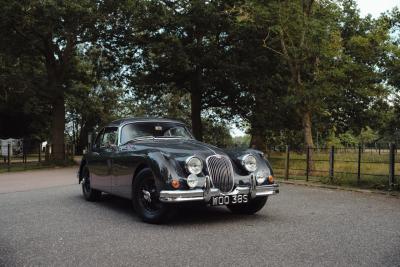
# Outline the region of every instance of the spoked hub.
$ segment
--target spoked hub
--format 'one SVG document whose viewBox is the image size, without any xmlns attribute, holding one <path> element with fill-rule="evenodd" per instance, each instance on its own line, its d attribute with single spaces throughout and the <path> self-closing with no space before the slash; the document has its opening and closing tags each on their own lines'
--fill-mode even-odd
<svg viewBox="0 0 400 267">
<path fill-rule="evenodd" d="M 140 191 L 141 195 L 140 200 L 143 207 L 147 210 L 151 212 L 158 211 L 161 207 L 161 203 L 159 200 L 159 196 L 155 183 L 153 179 L 145 179 L 141 185 Z"/>
</svg>

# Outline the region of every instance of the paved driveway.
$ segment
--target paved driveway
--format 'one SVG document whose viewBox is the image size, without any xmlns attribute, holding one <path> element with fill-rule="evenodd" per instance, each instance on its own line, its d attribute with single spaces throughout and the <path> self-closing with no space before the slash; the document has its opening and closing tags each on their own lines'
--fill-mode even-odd
<svg viewBox="0 0 400 267">
<path fill-rule="evenodd" d="M 136 266 L 284 266 L 400 266 L 400 199 L 378 195 L 318 189 L 289 185 L 282 185 L 280 195 L 269 199 L 267 206 L 259 214 L 252 216 L 231 215 L 225 208 L 182 208 L 177 218 L 168 225 L 151 225 L 142 223 L 132 211 L 129 201 L 106 195 L 101 202 L 94 203 L 87 202 L 81 197 L 80 187 L 76 185 L 75 168 L 41 171 L 45 180 L 51 179 L 45 188 L 33 187 L 23 192 L 12 192 L 12 187 L 8 185 L 7 193 L 0 194 L 0 266 L 44 265 L 57 266 L 109 266 L 113 265 Z M 10 183 L 9 177 L 0 174 L 0 188 Z M 21 191 L 18 185 L 15 191 Z"/>
</svg>

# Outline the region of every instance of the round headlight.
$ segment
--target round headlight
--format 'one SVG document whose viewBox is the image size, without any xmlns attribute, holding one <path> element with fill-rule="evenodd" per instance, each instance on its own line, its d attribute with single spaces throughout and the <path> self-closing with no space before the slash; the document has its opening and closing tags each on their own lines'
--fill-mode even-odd
<svg viewBox="0 0 400 267">
<path fill-rule="evenodd" d="M 189 157 L 186 161 L 186 167 L 189 172 L 196 175 L 201 173 L 203 168 L 203 164 L 201 160 L 199 158 L 195 157 Z"/>
<path fill-rule="evenodd" d="M 187 179 L 187 183 L 190 188 L 193 188 L 197 186 L 198 184 L 198 177 L 194 174 L 190 174 Z"/>
<path fill-rule="evenodd" d="M 247 155 L 245 155 L 242 160 L 242 163 L 246 170 L 250 172 L 254 172 L 257 168 L 257 161 L 255 157 L 253 155 L 249 154 Z"/>
</svg>

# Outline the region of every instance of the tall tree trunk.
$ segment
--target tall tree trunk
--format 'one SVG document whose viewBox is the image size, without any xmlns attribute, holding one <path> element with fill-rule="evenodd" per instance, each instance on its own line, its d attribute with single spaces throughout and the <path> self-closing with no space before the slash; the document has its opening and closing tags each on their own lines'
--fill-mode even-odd
<svg viewBox="0 0 400 267">
<path fill-rule="evenodd" d="M 257 149 L 263 152 L 266 152 L 267 149 L 265 148 L 267 147 L 266 143 L 266 139 L 262 131 L 256 128 L 254 128 L 253 130 L 252 128 L 251 134 L 250 147 L 256 149 Z"/>
<path fill-rule="evenodd" d="M 193 88 L 191 92 L 191 112 L 192 128 L 194 136 L 197 140 L 202 141 L 203 139 L 202 131 L 201 110 L 201 103 L 202 95 L 200 90 L 196 88 Z"/>
<path fill-rule="evenodd" d="M 312 129 L 311 112 L 309 111 L 305 111 L 302 118 L 302 123 L 304 134 L 304 143 L 306 147 L 310 147 L 309 160 L 309 170 L 311 171 L 315 170 L 315 164 L 313 160 L 313 150 L 314 146 L 312 134 Z"/>
<path fill-rule="evenodd" d="M 81 126 L 80 130 L 77 145 L 77 153 L 82 154 L 84 149 L 88 146 L 88 140 L 89 130 L 87 126 L 87 123 L 85 123 Z"/>
<path fill-rule="evenodd" d="M 253 115 L 251 119 L 251 129 L 250 134 L 251 132 L 250 148 L 253 148 L 259 150 L 263 152 L 267 152 L 267 145 L 265 132 L 267 119 L 265 116 L 265 103 L 262 98 L 256 96 L 254 109 L 253 111 Z"/>
<path fill-rule="evenodd" d="M 55 160 L 64 160 L 64 142 L 65 120 L 65 99 L 63 94 L 60 94 L 55 100 L 53 104 L 52 117 L 52 121 L 51 130 L 52 138 L 51 142 L 53 151 L 52 152 L 52 158 Z"/>
</svg>

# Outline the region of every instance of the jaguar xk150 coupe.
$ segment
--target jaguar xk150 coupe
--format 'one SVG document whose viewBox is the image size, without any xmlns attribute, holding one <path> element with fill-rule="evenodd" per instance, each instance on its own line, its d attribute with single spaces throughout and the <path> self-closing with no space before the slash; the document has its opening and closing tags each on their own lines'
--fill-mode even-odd
<svg viewBox="0 0 400 267">
<path fill-rule="evenodd" d="M 103 192 L 131 199 L 136 212 L 145 222 L 154 223 L 163 222 L 170 218 L 179 203 L 200 202 L 213 206 L 224 205 L 234 213 L 252 214 L 260 210 L 266 203 L 268 197 L 279 192 L 278 186 L 274 181 L 272 168 L 261 152 L 253 149 L 231 150 L 224 150 L 202 142 L 195 140 L 185 124 L 176 120 L 153 118 L 131 118 L 114 121 L 100 131 L 88 153 L 83 157 L 79 170 L 78 177 L 82 187 L 84 197 L 90 201 L 98 200 Z"/>
</svg>

